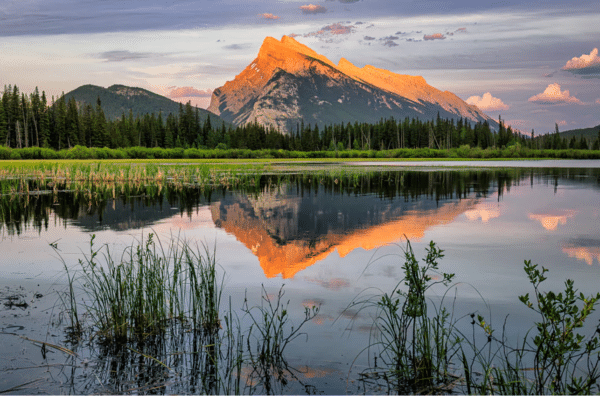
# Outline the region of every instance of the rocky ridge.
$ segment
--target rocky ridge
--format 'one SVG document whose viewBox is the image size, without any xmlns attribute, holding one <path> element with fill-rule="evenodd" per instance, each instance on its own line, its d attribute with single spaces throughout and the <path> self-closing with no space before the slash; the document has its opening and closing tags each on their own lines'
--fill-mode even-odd
<svg viewBox="0 0 600 396">
<path fill-rule="evenodd" d="M 439 90 L 427 84 L 423 77 L 397 74 L 368 65 L 360 68 L 343 58 L 336 65 L 328 59 L 290 37 L 284 36 L 280 41 L 271 37 L 265 39 L 256 58 L 233 80 L 214 90 L 208 110 L 237 125 L 255 122 L 277 129 L 285 133 L 294 130 L 297 124 L 301 122 L 322 125 L 351 122 L 376 122 L 383 118 L 393 117 L 397 119 L 409 118 L 432 119 L 439 113 L 442 118 L 464 118 L 473 122 L 495 122 L 476 107 L 468 104 L 451 92 Z"/>
</svg>

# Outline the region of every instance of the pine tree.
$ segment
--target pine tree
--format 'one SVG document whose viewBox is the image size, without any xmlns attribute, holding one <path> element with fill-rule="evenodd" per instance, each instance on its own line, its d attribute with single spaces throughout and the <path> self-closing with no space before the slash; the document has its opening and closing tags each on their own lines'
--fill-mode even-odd
<svg viewBox="0 0 600 396">
<path fill-rule="evenodd" d="M 47 99 L 44 91 L 42 91 L 41 104 L 41 109 L 39 130 L 40 136 L 40 147 L 49 147 L 49 136 L 50 128 L 49 109 L 47 103 Z"/>
<path fill-rule="evenodd" d="M 96 133 L 95 118 L 94 110 L 90 104 L 86 103 L 83 107 L 80 118 L 80 128 L 79 143 L 88 147 L 92 147 L 92 136 Z"/>
<path fill-rule="evenodd" d="M 6 119 L 6 115 L 4 109 L 3 101 L 1 99 L 0 102 L 0 145 L 3 145 L 6 140 L 7 134 L 8 132 L 6 127 L 7 125 Z"/>
<path fill-rule="evenodd" d="M 8 138 L 13 142 L 11 147 L 21 147 L 21 136 L 22 114 L 20 106 L 20 96 L 18 87 L 15 85 L 10 96 L 10 109 L 9 118 L 10 122 L 9 127 L 9 134 L 12 129 L 12 135 Z"/>
<path fill-rule="evenodd" d="M 101 103 L 100 97 L 98 97 L 96 103 L 95 120 L 94 124 L 95 128 L 92 134 L 92 139 L 91 145 L 94 147 L 104 147 L 110 145 L 110 141 L 106 119 L 105 114 L 102 108 Z"/>
<path fill-rule="evenodd" d="M 579 143 L 578 148 L 584 150 L 588 150 L 589 148 L 587 140 L 583 135 L 581 135 Z"/>
<path fill-rule="evenodd" d="M 33 128 L 32 133 L 32 145 L 40 147 L 40 135 L 39 126 L 41 119 L 41 102 L 38 87 L 36 87 L 33 92 L 30 96 L 31 107 Z"/>
<path fill-rule="evenodd" d="M 79 116 L 75 99 L 71 97 L 67 105 L 66 124 L 65 122 L 66 134 L 66 143 L 69 148 L 79 144 L 80 134 L 80 127 Z"/>
<path fill-rule="evenodd" d="M 66 147 L 66 141 L 67 143 L 66 134 L 67 106 L 66 105 L 64 94 L 63 94 L 55 105 L 55 127 L 53 139 L 53 148 L 60 150 Z"/>
</svg>

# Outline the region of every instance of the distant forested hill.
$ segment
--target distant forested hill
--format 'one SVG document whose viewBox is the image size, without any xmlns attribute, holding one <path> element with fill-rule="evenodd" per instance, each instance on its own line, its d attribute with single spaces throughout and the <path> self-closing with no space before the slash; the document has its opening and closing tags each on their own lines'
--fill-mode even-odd
<svg viewBox="0 0 600 396">
<path fill-rule="evenodd" d="M 583 137 L 589 140 L 593 141 L 598 138 L 600 130 L 600 124 L 594 127 L 577 129 L 565 131 L 560 133 L 561 138 L 571 139 L 574 136 L 579 139 L 583 134 Z"/>
<path fill-rule="evenodd" d="M 170 99 L 141 88 L 131 87 L 120 85 L 113 85 L 108 88 L 105 88 L 93 85 L 84 85 L 64 95 L 67 103 L 72 97 L 80 105 L 81 103 L 90 104 L 95 107 L 98 97 L 101 101 L 101 105 L 107 119 L 112 120 L 119 118 L 124 114 L 127 116 L 131 110 L 134 116 L 142 116 L 146 114 L 157 114 L 162 111 L 164 119 L 170 113 L 178 115 L 180 103 L 174 101 Z M 199 114 L 202 122 L 209 114 L 211 119 L 217 125 L 221 125 L 221 118 L 203 109 L 199 109 Z"/>
</svg>

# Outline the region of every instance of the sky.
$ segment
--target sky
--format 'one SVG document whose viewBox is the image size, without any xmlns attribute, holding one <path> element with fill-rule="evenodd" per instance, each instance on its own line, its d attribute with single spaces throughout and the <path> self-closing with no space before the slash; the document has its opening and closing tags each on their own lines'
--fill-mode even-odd
<svg viewBox="0 0 600 396">
<path fill-rule="evenodd" d="M 495 119 L 500 117 L 515 128 L 530 133 L 533 128 L 537 134 L 553 131 L 557 123 L 561 131 L 600 124 L 600 1 L 487 1 L 465 0 L 449 2 L 442 0 L 253 0 L 1 0 L 0 5 L 0 85 L 16 84 L 23 93 L 31 92 L 36 86 L 51 97 L 89 83 L 105 87 L 115 84 L 141 87 L 185 103 L 189 100 L 198 107 L 209 107 L 211 91 L 236 77 L 256 56 L 265 37 L 289 35 L 336 63 L 342 56 L 359 67 L 370 65 L 397 73 L 423 76 L 429 84 L 439 89 L 451 91 Z"/>
</svg>

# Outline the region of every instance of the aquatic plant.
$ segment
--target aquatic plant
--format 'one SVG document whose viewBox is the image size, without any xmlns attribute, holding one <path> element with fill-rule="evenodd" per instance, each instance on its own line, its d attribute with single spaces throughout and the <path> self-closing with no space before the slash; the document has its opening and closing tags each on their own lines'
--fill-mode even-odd
<svg viewBox="0 0 600 396">
<path fill-rule="evenodd" d="M 473 358 L 470 363 L 463 353 L 462 363 L 465 373 L 465 383 L 468 393 L 529 394 L 595 394 L 599 392 L 600 368 L 600 325 L 589 325 L 590 317 L 600 300 L 600 293 L 586 296 L 575 289 L 573 280 L 565 280 L 565 288 L 563 292 L 541 291 L 540 286 L 546 279 L 548 270 L 526 259 L 524 269 L 528 279 L 534 290 L 534 299 L 530 298 L 529 293 L 519 296 L 519 300 L 539 318 L 523 340 L 516 346 L 509 345 L 504 334 L 498 339 L 494 334 L 494 330 L 480 314 L 473 323 L 483 331 L 487 339 L 487 348 L 482 347 L 476 348 L 474 341 L 466 342 L 464 347 L 474 351 Z M 470 374 L 474 369 L 484 373 L 478 381 Z M 588 334 L 581 332 L 587 326 Z M 479 367 L 473 368 L 475 361 Z"/>
<path fill-rule="evenodd" d="M 360 310 L 372 309 L 376 311 L 372 330 L 373 340 L 365 350 L 376 349 L 380 362 L 375 358 L 370 369 L 362 374 L 364 378 L 379 378 L 384 380 L 394 393 L 409 393 L 438 392 L 446 387 L 449 381 L 449 366 L 457 350 L 460 340 L 454 333 L 455 323 L 441 303 L 436 305 L 427 301 L 426 292 L 439 283 L 448 288 L 455 274 L 439 273 L 438 260 L 444 257 L 443 252 L 432 241 L 426 250 L 427 254 L 422 266 L 415 256 L 411 244 L 407 241 L 402 268 L 405 277 L 389 292 L 384 292 L 365 298 L 359 298 L 352 302 L 347 309 L 358 306 Z M 439 275 L 439 280 L 433 281 L 433 274 Z"/>
<path fill-rule="evenodd" d="M 90 252 L 72 268 L 65 267 L 69 285 L 60 298 L 70 323 L 67 329 L 70 340 L 75 343 L 86 338 L 102 352 L 97 356 L 100 384 L 111 384 L 112 388 L 102 389 L 113 393 L 168 388 L 181 393 L 235 394 L 246 393 L 278 393 L 293 375 L 284 356 L 286 346 L 301 335 L 300 328 L 318 314 L 318 307 L 307 308 L 304 319 L 295 327 L 290 321 L 287 304 L 283 303 L 283 288 L 273 301 L 263 287 L 261 305 L 250 307 L 247 299 L 241 308 L 242 320 L 238 317 L 230 299 L 226 310 L 221 309 L 224 273 L 219 272 L 214 250 L 204 246 L 191 246 L 189 242 L 175 237 L 165 245 L 152 234 L 128 247 L 118 261 L 107 246 L 96 247 L 94 234 L 90 240 Z M 98 390 L 91 384 L 87 384 L 91 393 Z"/>
<path fill-rule="evenodd" d="M 284 350 L 289 343 L 302 335 L 300 331 L 302 326 L 317 316 L 319 311 L 319 306 L 305 307 L 305 317 L 295 329 L 292 325 L 288 332 L 289 312 L 289 300 L 285 304 L 283 285 L 275 298 L 269 296 L 263 285 L 260 305 L 250 307 L 246 298 L 244 302 L 243 311 L 252 321 L 247 337 L 247 348 L 249 360 L 252 370 L 249 377 L 255 380 L 256 384 L 260 384 L 267 393 L 273 393 L 273 378 L 285 382 L 285 375 L 291 373 L 288 369 L 284 354 Z"/>
</svg>

